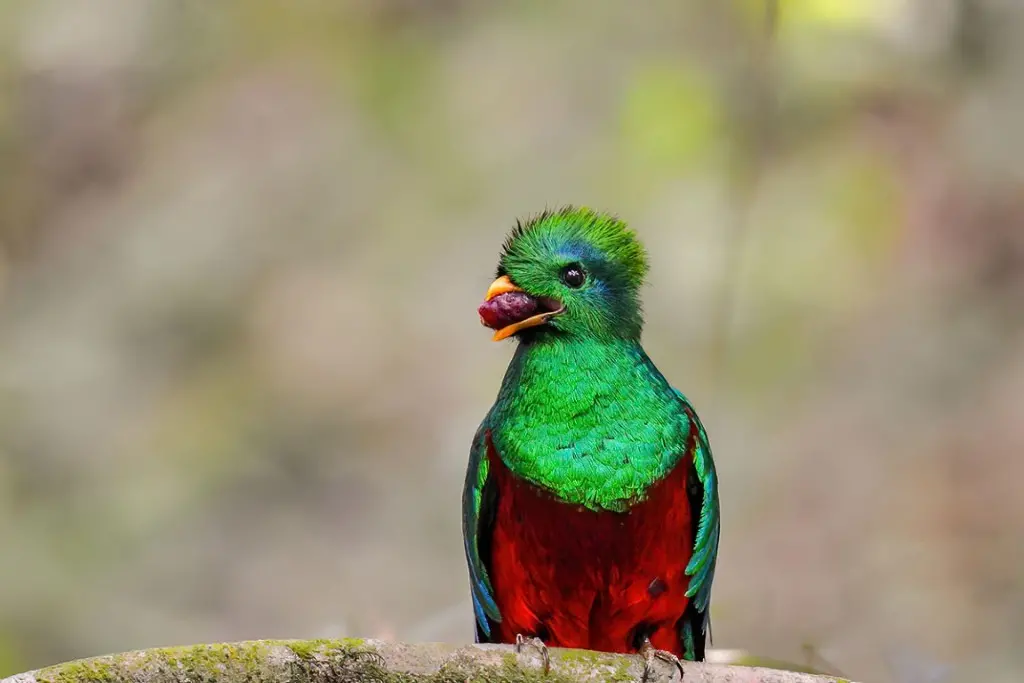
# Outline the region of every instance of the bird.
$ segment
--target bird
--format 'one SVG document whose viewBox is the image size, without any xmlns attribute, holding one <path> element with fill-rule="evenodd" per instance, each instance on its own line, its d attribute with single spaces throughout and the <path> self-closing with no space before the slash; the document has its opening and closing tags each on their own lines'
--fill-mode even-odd
<svg viewBox="0 0 1024 683">
<path fill-rule="evenodd" d="M 584 207 L 568 206 L 516 222 L 502 245 L 496 276 L 477 311 L 483 325 L 494 330 L 493 340 L 515 339 L 518 343 L 494 402 L 473 435 L 462 498 L 463 537 L 470 578 L 476 642 L 531 645 L 542 651 L 545 672 L 551 666 L 547 646 L 641 655 L 646 679 L 656 658 L 681 666 L 680 660 L 704 661 L 710 630 L 710 600 L 720 538 L 718 479 L 707 434 L 690 400 L 665 378 L 642 347 L 643 312 L 640 293 L 649 269 L 648 254 L 634 232 L 617 216 Z"/>
</svg>

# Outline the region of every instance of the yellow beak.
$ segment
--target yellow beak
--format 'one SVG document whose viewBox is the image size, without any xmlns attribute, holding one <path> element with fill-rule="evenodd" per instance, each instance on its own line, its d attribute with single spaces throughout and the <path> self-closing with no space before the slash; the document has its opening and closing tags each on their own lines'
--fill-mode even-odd
<svg viewBox="0 0 1024 683">
<path fill-rule="evenodd" d="M 564 309 L 556 311 L 546 311 L 506 326 L 495 331 L 492 341 L 500 341 L 524 329 L 541 325 Z M 503 294 L 511 292 L 524 292 L 521 288 L 512 283 L 509 277 L 505 275 L 498 278 L 490 285 L 485 296 L 485 302 Z"/>
<path fill-rule="evenodd" d="M 489 286 L 485 297 L 485 301 L 489 301 L 499 295 L 511 292 L 522 292 L 523 290 L 512 283 L 509 277 L 506 275 L 498 278 Z"/>
</svg>

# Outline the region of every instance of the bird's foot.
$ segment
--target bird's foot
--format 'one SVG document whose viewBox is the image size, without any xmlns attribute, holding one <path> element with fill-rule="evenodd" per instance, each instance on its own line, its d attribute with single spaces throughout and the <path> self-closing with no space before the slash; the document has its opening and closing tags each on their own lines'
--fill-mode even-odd
<svg viewBox="0 0 1024 683">
<path fill-rule="evenodd" d="M 539 654 L 542 661 L 544 675 L 549 674 L 550 668 L 550 658 L 548 648 L 540 638 L 534 637 L 526 637 L 521 634 L 516 634 L 515 653 L 518 655 L 522 654 L 524 648 L 529 647 L 535 649 Z"/>
<path fill-rule="evenodd" d="M 644 658 L 644 668 L 642 678 L 642 683 L 648 683 L 654 674 L 654 664 L 656 660 L 660 660 L 674 666 L 679 672 L 680 682 L 684 677 L 684 671 L 682 663 L 677 656 L 668 651 L 656 649 L 648 638 L 645 638 L 639 650 L 639 654 Z M 671 673 L 669 679 L 671 681 Z"/>
</svg>

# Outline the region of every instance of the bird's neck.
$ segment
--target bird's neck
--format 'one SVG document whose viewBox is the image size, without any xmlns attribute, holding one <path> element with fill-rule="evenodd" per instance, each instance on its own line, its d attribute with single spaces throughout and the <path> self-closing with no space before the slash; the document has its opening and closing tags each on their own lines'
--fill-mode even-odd
<svg viewBox="0 0 1024 683">
<path fill-rule="evenodd" d="M 509 365 L 509 372 L 518 374 L 518 390 L 547 391 L 571 386 L 578 389 L 584 386 L 597 386 L 610 381 L 621 383 L 628 380 L 622 372 L 628 368 L 636 369 L 650 364 L 638 339 L 627 339 L 573 338 L 565 336 L 547 336 L 520 343 Z"/>
<path fill-rule="evenodd" d="M 560 403 L 571 395 L 588 394 L 602 390 L 606 392 L 612 387 L 625 389 L 625 385 L 645 381 L 644 372 L 651 364 L 638 340 L 623 339 L 576 338 L 552 335 L 520 343 L 506 373 L 501 392 L 511 398 L 528 394 L 538 399 L 543 396 L 549 400 L 549 405 Z"/>
<path fill-rule="evenodd" d="M 622 505 L 621 501 L 636 496 L 664 472 L 666 440 L 673 434 L 674 392 L 648 358 L 637 340 L 552 339 L 521 344 L 510 364 L 497 399 L 488 419 L 499 454 L 513 473 L 555 493 L 569 502 L 607 509 Z"/>
</svg>

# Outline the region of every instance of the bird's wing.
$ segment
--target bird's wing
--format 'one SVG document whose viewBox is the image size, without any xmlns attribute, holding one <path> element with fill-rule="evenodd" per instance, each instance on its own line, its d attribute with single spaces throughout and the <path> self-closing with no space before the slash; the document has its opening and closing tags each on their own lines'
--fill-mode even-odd
<svg viewBox="0 0 1024 683">
<path fill-rule="evenodd" d="M 483 558 L 488 558 L 497 504 L 497 491 L 492 480 L 488 477 L 487 438 L 488 429 L 482 424 L 473 438 L 464 488 L 462 505 L 464 541 L 470 576 L 473 604 L 476 621 L 476 642 L 490 642 L 493 625 L 501 620 L 500 612 L 494 599 L 494 593 Z"/>
<path fill-rule="evenodd" d="M 699 512 L 699 520 L 694 536 L 693 552 L 685 571 L 690 580 L 686 594 L 691 601 L 681 625 L 681 636 L 688 659 L 704 660 L 705 640 L 710 628 L 710 598 L 718 551 L 720 530 L 720 513 L 717 476 L 706 432 L 690 402 L 680 391 L 675 390 L 682 404 L 691 429 L 696 429 L 689 476 L 688 493 L 691 510 Z"/>
</svg>

